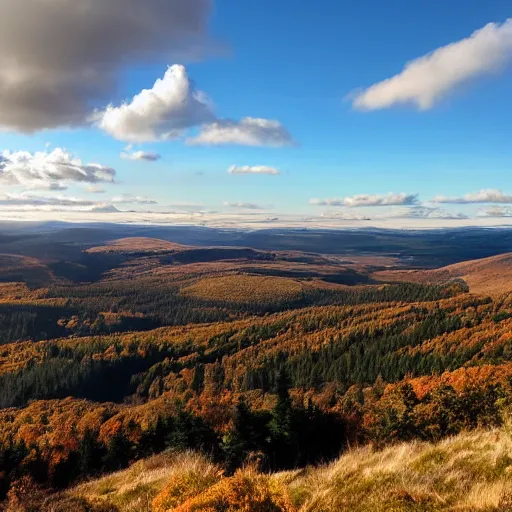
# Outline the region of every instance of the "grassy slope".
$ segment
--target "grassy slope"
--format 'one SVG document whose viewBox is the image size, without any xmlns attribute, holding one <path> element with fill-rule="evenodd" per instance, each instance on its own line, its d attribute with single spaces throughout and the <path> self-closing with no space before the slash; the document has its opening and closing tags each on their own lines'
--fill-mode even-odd
<svg viewBox="0 0 512 512">
<path fill-rule="evenodd" d="M 120 512 L 153 512 L 163 510 L 200 510 L 212 512 L 224 510 L 219 500 L 237 500 L 237 495 L 250 487 L 253 494 L 256 487 L 261 495 L 267 490 L 274 498 L 273 503 L 291 503 L 294 507 L 274 506 L 265 510 L 277 511 L 284 510 L 302 512 L 432 512 L 436 511 L 469 512 L 495 512 L 512 510 L 512 438 L 509 430 L 478 431 L 459 435 L 436 444 L 414 442 L 401 444 L 378 451 L 365 447 L 351 450 L 329 465 L 273 475 L 269 478 L 248 469 L 233 479 L 222 477 L 220 472 L 202 457 L 194 454 L 162 455 L 137 463 L 129 469 L 77 487 L 71 493 L 94 501 L 115 503 Z M 171 489 L 180 489 L 173 508 L 161 508 L 162 498 L 153 499 L 163 490 L 169 495 Z M 211 486 L 202 492 L 193 488 L 204 475 L 210 475 Z M 260 508 L 245 508 L 233 502 L 231 510 L 256 511 Z M 184 505 L 179 506 L 180 496 L 191 495 Z M 286 497 L 274 497 L 283 490 Z"/>
<path fill-rule="evenodd" d="M 498 295 L 512 291 L 512 253 L 508 253 L 477 260 L 470 260 L 433 270 L 393 270 L 376 272 L 373 276 L 378 279 L 394 281 L 408 281 L 422 283 L 441 283 L 460 278 L 466 281 L 472 293 L 488 295 Z"/>
</svg>

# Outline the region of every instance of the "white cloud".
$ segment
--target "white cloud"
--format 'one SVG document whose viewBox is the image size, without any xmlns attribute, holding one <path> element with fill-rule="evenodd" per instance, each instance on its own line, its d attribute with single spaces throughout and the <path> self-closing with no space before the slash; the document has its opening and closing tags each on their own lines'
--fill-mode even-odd
<svg viewBox="0 0 512 512">
<path fill-rule="evenodd" d="M 96 184 L 85 184 L 84 186 L 84 190 L 89 193 L 97 194 L 101 194 L 105 192 L 104 188 Z"/>
<path fill-rule="evenodd" d="M 326 212 L 321 214 L 321 217 L 327 219 L 349 220 L 358 221 L 368 221 L 372 219 L 368 216 L 355 214 L 352 212 Z"/>
<path fill-rule="evenodd" d="M 380 195 L 375 195 L 361 194 L 350 197 L 326 199 L 311 199 L 309 204 L 320 206 L 345 207 L 366 207 L 381 206 L 404 205 L 412 205 L 418 203 L 418 194 L 407 194 L 403 193 L 397 194 L 390 193 L 384 196 Z"/>
<path fill-rule="evenodd" d="M 150 198 L 141 196 L 137 196 L 130 194 L 122 194 L 112 198 L 111 203 L 116 204 L 139 204 L 152 205 L 157 204 L 157 201 L 153 200 Z"/>
<path fill-rule="evenodd" d="M 88 200 L 74 197 L 58 196 L 39 196 L 26 193 L 20 194 L 11 194 L 11 193 L 0 196 L 0 206 L 32 206 L 36 207 L 45 206 L 61 206 L 84 207 L 94 206 L 95 202 Z"/>
<path fill-rule="evenodd" d="M 413 103 L 421 110 L 427 110 L 458 85 L 477 76 L 497 71 L 512 58 L 512 17 L 502 24 L 490 23 L 475 32 L 469 37 L 439 48 L 424 56 L 407 63 L 401 73 L 376 84 L 356 94 L 353 100 L 353 107 L 364 110 L 372 110 L 388 108 L 397 104 Z"/>
<path fill-rule="evenodd" d="M 109 105 L 106 109 L 95 112 L 91 119 L 104 131 L 117 139 L 132 143 L 153 142 L 183 138 L 191 128 L 199 128 L 198 136 L 190 137 L 185 141 L 191 145 L 212 145 L 233 144 L 251 146 L 263 146 L 278 147 L 294 145 L 294 141 L 284 126 L 276 120 L 247 117 L 239 121 L 218 118 L 214 112 L 212 102 L 205 93 L 197 89 L 189 78 L 185 67 L 181 65 L 170 66 L 162 79 L 158 79 L 151 89 L 146 89 L 139 93 L 130 101 L 119 106 Z M 143 152 L 131 153 L 131 143 L 121 156 L 126 158 L 143 159 Z"/>
<path fill-rule="evenodd" d="M 199 134 L 195 137 L 187 139 L 187 142 L 192 145 L 225 145 L 229 144 L 234 145 L 278 147 L 291 146 L 295 144 L 291 136 L 284 126 L 279 121 L 259 118 L 246 117 L 239 121 L 229 120 L 218 120 L 212 123 L 204 125 Z"/>
<path fill-rule="evenodd" d="M 497 189 L 485 189 L 478 192 L 468 194 L 459 197 L 437 196 L 431 202 L 439 203 L 458 204 L 495 203 L 512 203 L 512 195 L 508 195 Z"/>
<path fill-rule="evenodd" d="M 112 97 L 126 68 L 142 63 L 168 62 L 170 57 L 199 56 L 205 47 L 212 47 L 207 37 L 208 22 L 213 0 L 1 0 L 0 6 L 0 127 L 25 132 L 60 126 L 69 126 L 83 123 L 89 115 L 91 104 L 100 104 Z"/>
<path fill-rule="evenodd" d="M 512 207 L 506 206 L 492 206 L 478 211 L 477 216 L 481 217 L 485 217 L 504 218 L 512 217 Z"/>
<path fill-rule="evenodd" d="M 152 152 L 140 151 L 131 152 L 131 153 L 125 151 L 121 153 L 121 158 L 128 160 L 139 161 L 146 161 L 153 162 L 157 161 L 161 159 L 161 155 L 157 153 Z"/>
<path fill-rule="evenodd" d="M 185 67 L 181 65 L 175 65 L 168 68 L 163 78 L 156 81 L 152 89 L 145 89 L 135 96 L 131 102 L 125 103 L 118 107 L 110 105 L 103 111 L 95 115 L 99 127 L 117 139 L 134 143 L 158 141 L 173 139 L 183 135 L 185 130 L 214 120 L 214 115 L 209 101 L 204 93 L 195 89 L 194 85 L 189 79 Z"/>
<path fill-rule="evenodd" d="M 256 174 L 275 175 L 279 175 L 280 173 L 278 169 L 272 167 L 266 166 L 239 166 L 233 165 L 228 169 L 228 173 L 233 174 Z"/>
<path fill-rule="evenodd" d="M 264 210 L 265 208 L 259 205 L 253 203 L 243 202 L 224 202 L 224 206 L 231 208 L 243 209 L 248 210 Z"/>
<path fill-rule="evenodd" d="M 459 220 L 468 219 L 468 216 L 462 213 L 454 212 L 450 212 L 441 208 L 435 208 L 424 206 L 412 206 L 391 214 L 389 217 L 394 218 L 423 219 L 440 219 L 451 220 L 449 219 Z"/>
<path fill-rule="evenodd" d="M 96 163 L 84 164 L 80 159 L 75 157 L 65 150 L 60 148 L 56 148 L 50 152 L 46 151 L 32 153 L 25 151 L 12 152 L 7 150 L 0 154 L 0 182 L 9 185 L 20 185 L 25 187 L 52 190 L 62 190 L 66 188 L 65 183 L 87 183 L 92 184 L 102 182 L 113 182 L 116 174 L 115 170 Z"/>
</svg>

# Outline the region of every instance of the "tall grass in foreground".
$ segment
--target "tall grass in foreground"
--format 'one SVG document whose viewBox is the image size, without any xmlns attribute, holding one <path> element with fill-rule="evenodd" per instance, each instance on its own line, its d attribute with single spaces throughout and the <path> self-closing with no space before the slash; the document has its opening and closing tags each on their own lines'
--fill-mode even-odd
<svg viewBox="0 0 512 512">
<path fill-rule="evenodd" d="M 366 447 L 350 450 L 330 465 L 268 475 L 259 473 L 253 468 L 247 468 L 230 477 L 224 475 L 222 469 L 196 453 L 165 454 L 137 463 L 129 469 L 77 487 L 70 494 L 75 497 L 80 497 L 97 506 L 111 505 L 121 512 L 352 512 L 501 512 L 512 511 L 512 428 L 508 425 L 500 429 L 465 433 L 434 444 L 417 442 L 403 443 L 379 451 Z"/>
</svg>

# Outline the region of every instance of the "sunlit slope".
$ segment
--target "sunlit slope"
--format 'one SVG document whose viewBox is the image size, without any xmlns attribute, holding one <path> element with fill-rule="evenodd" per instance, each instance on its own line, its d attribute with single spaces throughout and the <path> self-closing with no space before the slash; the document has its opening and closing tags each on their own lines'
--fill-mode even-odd
<svg viewBox="0 0 512 512">
<path fill-rule="evenodd" d="M 233 477 L 224 476 L 222 470 L 203 457 L 192 453 L 163 455 L 137 463 L 127 470 L 96 480 L 73 489 L 69 494 L 100 506 L 112 505 L 110 510 L 122 512 L 223 511 L 228 510 L 288 512 L 456 512 L 504 512 L 512 510 L 512 440 L 505 427 L 501 430 L 481 431 L 459 435 L 435 444 L 415 442 L 399 444 L 380 451 L 367 447 L 351 450 L 329 465 L 292 472 L 263 475 L 250 468 L 242 470 Z M 263 502 L 269 508 L 260 508 Z"/>
<path fill-rule="evenodd" d="M 402 281 L 407 281 L 421 283 L 442 283 L 456 279 L 463 279 L 468 285 L 471 292 L 479 294 L 496 295 L 512 291 L 512 253 L 504 254 L 483 259 L 467 261 L 433 270 L 402 271 L 398 270 L 376 272 L 373 277 L 381 280 Z"/>
</svg>

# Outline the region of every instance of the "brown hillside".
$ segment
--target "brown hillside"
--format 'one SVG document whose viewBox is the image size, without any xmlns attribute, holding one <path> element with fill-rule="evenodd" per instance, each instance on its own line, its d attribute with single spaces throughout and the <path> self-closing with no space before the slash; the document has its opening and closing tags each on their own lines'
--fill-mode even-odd
<svg viewBox="0 0 512 512">
<path fill-rule="evenodd" d="M 86 252 L 93 253 L 156 253 L 181 250 L 186 249 L 186 246 L 158 239 L 145 237 L 131 237 L 112 241 L 106 245 L 91 248 Z"/>
<path fill-rule="evenodd" d="M 471 292 L 479 294 L 498 295 L 512 291 L 512 252 L 500 255 L 477 260 L 468 261 L 433 270 L 395 271 L 386 271 L 376 272 L 373 276 L 377 280 L 406 281 L 424 283 L 443 283 L 455 279 L 463 279 L 468 285 Z"/>
</svg>

